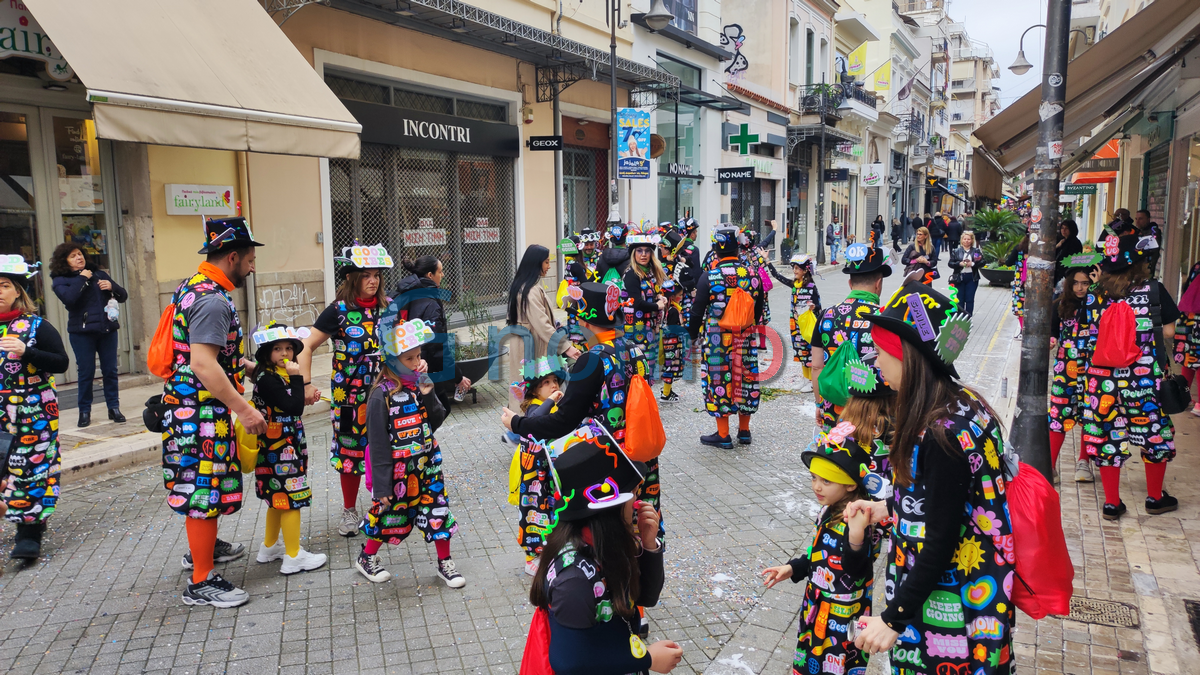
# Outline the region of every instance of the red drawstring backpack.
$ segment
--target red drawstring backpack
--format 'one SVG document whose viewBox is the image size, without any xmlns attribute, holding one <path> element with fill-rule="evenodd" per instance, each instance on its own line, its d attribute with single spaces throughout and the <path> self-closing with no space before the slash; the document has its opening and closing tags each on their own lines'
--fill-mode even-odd
<svg viewBox="0 0 1200 675">
<path fill-rule="evenodd" d="M 537 608 L 531 621 L 521 664 L 518 675 L 555 675 L 549 662 L 550 629 L 548 621 L 548 610 L 541 608 Z"/>
<path fill-rule="evenodd" d="M 1020 463 L 1018 476 L 1009 481 L 1006 493 L 1013 536 L 1013 550 L 1015 557 L 1015 573 L 1012 585 L 1012 602 L 1032 618 L 1040 619 L 1048 615 L 1069 615 L 1074 573 L 1062 527 L 1058 493 L 1042 474 L 1028 464 Z"/>
<path fill-rule="evenodd" d="M 1131 307 L 1124 301 L 1116 301 L 1104 310 L 1099 323 L 1097 341 L 1091 361 L 1092 364 L 1106 368 L 1124 368 L 1130 366 L 1142 353 L 1137 344 L 1137 322 Z"/>
</svg>

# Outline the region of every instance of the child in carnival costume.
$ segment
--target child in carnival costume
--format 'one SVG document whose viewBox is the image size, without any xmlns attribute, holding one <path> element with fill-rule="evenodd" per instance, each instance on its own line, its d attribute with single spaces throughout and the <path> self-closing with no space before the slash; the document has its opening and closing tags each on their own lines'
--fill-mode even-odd
<svg viewBox="0 0 1200 675">
<path fill-rule="evenodd" d="M 450 556 L 450 540 L 459 527 L 451 511 L 442 469 L 442 455 L 433 434 L 445 419 L 445 412 L 433 391 L 433 382 L 426 373 L 427 366 L 420 355 L 420 346 L 435 338 L 433 331 L 420 319 L 400 321 L 398 308 L 393 301 L 384 313 L 379 328 L 384 363 L 368 398 L 367 427 L 370 454 L 373 503 L 359 527 L 367 539 L 354 565 L 368 580 L 378 583 L 392 578 L 380 561 L 378 552 L 384 542 L 394 545 L 402 544 L 415 527 L 424 534 L 425 541 L 434 543 L 437 553 L 437 576 L 452 588 L 462 588 L 466 583 Z"/>
<path fill-rule="evenodd" d="M 267 432 L 248 439 L 241 435 L 244 431 L 239 422 L 239 448 L 242 453 L 242 471 L 255 474 L 255 494 L 268 505 L 264 537 L 256 559 L 259 564 L 282 560 L 280 572 L 285 575 L 321 568 L 328 560 L 325 554 L 308 552 L 300 546 L 300 510 L 311 505 L 312 494 L 308 478 L 308 454 L 302 419 L 304 412 L 304 383 L 296 357 L 303 349 L 302 339 L 310 334 L 307 328 L 296 329 L 273 321 L 251 334 L 256 350 L 254 357 L 257 365 L 253 378 L 254 388 L 252 403 L 267 421 Z"/>
<path fill-rule="evenodd" d="M 556 294 L 556 301 L 559 307 L 567 310 L 567 335 L 573 346 L 582 352 L 587 350 L 587 337 L 579 325 L 578 320 L 571 308 L 569 290 L 588 280 L 589 272 L 583 260 L 583 253 L 579 247 L 580 241 L 580 236 L 571 236 L 560 240 L 559 247 L 566 261 L 563 279 Z"/>
<path fill-rule="evenodd" d="M 813 259 L 805 254 L 793 255 L 790 261 L 793 272 L 793 278 L 789 279 L 777 271 L 773 264 L 768 263 L 769 270 L 774 278 L 792 288 L 790 330 L 795 362 L 801 363 L 805 380 L 811 380 L 812 351 L 811 338 L 816 319 L 822 312 L 820 295 L 815 282 L 816 271 Z M 806 382 L 801 391 L 807 393 L 812 391 L 811 382 Z"/>
<path fill-rule="evenodd" d="M 522 439 L 514 455 L 510 469 L 511 502 L 520 507 L 519 542 L 526 552 L 525 572 L 531 576 L 536 572 L 537 560 L 549 532 L 548 523 L 559 502 L 549 476 L 551 457 L 544 442 L 554 439 L 539 440 L 527 437 Z M 541 357 L 535 360 L 523 362 L 522 380 L 512 383 L 513 390 L 522 401 L 521 410 L 525 418 L 537 418 L 553 413 L 558 402 L 563 398 L 561 372 L 555 369 L 548 357 Z"/>
<path fill-rule="evenodd" d="M 682 303 L 684 292 L 682 288 L 675 280 L 668 278 L 663 282 L 662 291 L 669 303 L 664 314 L 665 322 L 661 340 L 663 359 L 662 373 L 663 387 L 660 399 L 665 402 L 674 402 L 679 400 L 678 394 L 672 390 L 673 382 L 683 374 L 685 361 L 688 357 L 687 351 L 686 327 L 683 322 L 684 313 Z"/>
</svg>

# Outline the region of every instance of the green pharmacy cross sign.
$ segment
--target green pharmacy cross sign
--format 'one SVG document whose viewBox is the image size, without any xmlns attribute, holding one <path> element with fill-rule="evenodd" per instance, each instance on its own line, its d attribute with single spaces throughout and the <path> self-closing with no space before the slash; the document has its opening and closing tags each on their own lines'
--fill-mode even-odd
<svg viewBox="0 0 1200 675">
<path fill-rule="evenodd" d="M 749 134 L 749 124 L 741 124 L 739 133 L 730 135 L 728 139 L 730 146 L 737 146 L 739 150 L 739 154 L 744 155 L 748 154 L 749 146 L 759 142 L 759 134 Z"/>
</svg>

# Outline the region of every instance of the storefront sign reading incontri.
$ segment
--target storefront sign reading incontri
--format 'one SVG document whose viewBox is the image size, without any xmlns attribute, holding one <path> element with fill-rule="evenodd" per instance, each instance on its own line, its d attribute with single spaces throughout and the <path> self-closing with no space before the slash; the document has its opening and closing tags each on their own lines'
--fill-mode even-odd
<svg viewBox="0 0 1200 675">
<path fill-rule="evenodd" d="M 617 146 L 618 150 L 618 178 L 631 179 L 648 179 L 650 175 L 650 164 L 649 155 L 651 128 L 650 115 L 648 111 L 631 108 L 620 108 L 618 112 Z"/>
</svg>

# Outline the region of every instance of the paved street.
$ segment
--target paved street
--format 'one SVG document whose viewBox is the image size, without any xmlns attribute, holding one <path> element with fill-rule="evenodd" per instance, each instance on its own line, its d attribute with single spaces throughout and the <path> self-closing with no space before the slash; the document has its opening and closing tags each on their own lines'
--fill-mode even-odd
<svg viewBox="0 0 1200 675">
<path fill-rule="evenodd" d="M 499 443 L 498 411 L 505 394 L 494 384 L 481 389 L 478 404 L 458 407 L 439 433 L 452 508 L 461 525 L 451 549 L 468 586 L 449 590 L 434 575 L 434 549 L 413 536 L 404 547 L 385 547 L 380 556 L 394 579 L 371 585 L 350 566 L 363 538 L 344 539 L 334 533 L 341 506 L 338 484 L 327 463 L 329 420 L 324 412 L 307 416 L 314 500 L 303 519 L 303 546 L 330 555 L 327 568 L 284 578 L 275 564 L 259 565 L 252 560 L 262 535 L 265 507 L 251 494 L 239 515 L 221 519 L 221 538 L 246 544 L 250 554 L 217 570 L 252 594 L 252 602 L 238 609 L 187 608 L 179 600 L 187 575 L 178 565 L 186 547 L 181 519 L 164 506 L 160 470 L 150 465 L 102 480 L 67 484 L 40 563 L 25 570 L 9 565 L 0 577 L 0 673 L 194 673 L 517 672 L 531 610 L 515 529 L 516 511 L 505 499 L 510 448 Z M 799 394 L 799 369 L 788 368 L 770 384 L 761 410 L 754 420 L 754 445 L 727 451 L 701 447 L 695 439 L 713 424 L 699 409 L 699 382 L 678 386 L 682 402 L 662 408 L 669 441 L 662 460 L 664 511 L 668 535 L 667 584 L 658 607 L 651 609 L 652 639 L 673 638 L 685 648 L 679 673 L 789 673 L 801 586 L 786 583 L 764 594 L 756 578 L 763 567 L 784 562 L 806 543 L 817 510 L 799 454 L 813 436 L 813 396 Z M 1077 571 L 1077 595 L 1129 602 L 1142 610 L 1140 628 L 1121 629 L 1058 619 L 1019 622 L 1017 657 L 1022 666 L 1044 672 L 1183 673 L 1199 660 L 1180 597 L 1200 595 L 1198 512 L 1200 492 L 1190 487 L 1186 465 L 1198 463 L 1185 450 L 1168 475 L 1168 489 L 1182 499 L 1179 513 L 1147 518 L 1140 510 L 1145 488 L 1138 461 L 1126 475 L 1125 498 L 1131 513 L 1119 523 L 1098 524 L 1099 486 L 1064 483 L 1064 519 Z M 1000 391 L 1007 376 L 1009 394 L 1016 388 L 1016 322 L 1008 312 L 1008 290 L 984 287 L 978 293 L 976 325 L 958 371 L 1002 411 L 1012 411 Z M 818 281 L 827 306 L 844 296 L 846 277 L 835 269 Z M 772 291 L 774 323 L 786 340 L 788 288 Z M 1190 416 L 1181 422 L 1181 449 L 1195 446 L 1197 427 Z M 1071 476 L 1074 438 L 1064 449 L 1063 474 Z M 12 527 L 6 525 L 0 546 L 11 548 Z"/>
</svg>

